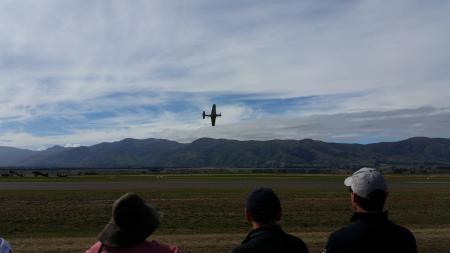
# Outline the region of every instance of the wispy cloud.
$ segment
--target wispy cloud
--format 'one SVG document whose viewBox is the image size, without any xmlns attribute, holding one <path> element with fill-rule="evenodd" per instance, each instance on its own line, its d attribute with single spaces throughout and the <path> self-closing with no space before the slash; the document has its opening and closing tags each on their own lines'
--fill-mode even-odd
<svg viewBox="0 0 450 253">
<path fill-rule="evenodd" d="M 439 137 L 443 137 L 450 138 L 448 127 L 450 123 L 450 114 L 448 110 L 439 110 L 432 108 L 418 108 L 420 109 L 386 111 L 376 111 L 356 113 L 349 113 L 326 115 L 315 115 L 285 119 L 270 118 L 266 118 L 230 125 L 221 125 L 214 129 L 205 127 L 194 131 L 180 131 L 177 137 L 181 140 L 190 141 L 205 136 L 219 138 L 228 138 L 244 140 L 297 139 L 309 138 L 333 142 L 358 143 L 365 143 L 385 141 L 394 141 L 408 138 L 416 136 Z"/>
<path fill-rule="evenodd" d="M 325 140 L 367 141 L 373 134 L 360 132 L 361 137 L 348 138 L 357 135 L 334 120 L 328 123 L 340 132 L 314 135 L 302 125 L 290 124 L 300 117 L 310 122 L 315 117 L 339 117 L 349 115 L 396 112 L 421 108 L 450 108 L 449 70 L 450 64 L 450 3 L 446 1 L 305 1 L 130 1 L 92 1 L 23 0 L 0 2 L 0 132 L 3 140 L 12 140 L 0 144 L 24 147 L 73 143 L 88 144 L 128 137 L 161 137 L 185 141 L 201 134 L 182 135 L 184 131 L 220 135 L 225 127 L 227 138 L 302 138 L 299 132 L 310 132 L 308 136 Z M 224 128 L 205 129 L 207 123 L 197 118 L 201 111 L 209 109 L 212 103 L 217 103 L 224 115 L 220 120 Z M 435 134 L 426 122 L 411 123 L 425 125 L 421 135 Z M 414 133 L 399 126 L 397 136 L 409 136 Z M 241 124 L 247 125 L 253 134 L 242 135 Z M 449 128 L 448 121 L 442 120 L 440 126 Z M 447 118 L 443 112 L 434 117 Z M 252 125 L 255 120 L 262 123 Z"/>
</svg>

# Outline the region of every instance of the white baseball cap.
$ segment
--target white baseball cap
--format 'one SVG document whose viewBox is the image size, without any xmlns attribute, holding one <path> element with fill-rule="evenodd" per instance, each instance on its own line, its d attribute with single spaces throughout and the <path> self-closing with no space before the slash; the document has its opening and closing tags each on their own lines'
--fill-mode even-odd
<svg viewBox="0 0 450 253">
<path fill-rule="evenodd" d="M 352 174 L 352 176 L 346 178 L 344 182 L 345 186 L 351 187 L 351 190 L 359 196 L 363 198 L 368 198 L 369 194 L 376 190 L 381 190 L 387 193 L 388 191 L 387 185 L 382 175 L 377 169 L 364 167 L 357 171 Z"/>
<path fill-rule="evenodd" d="M 12 249 L 10 245 L 5 239 L 1 238 L 0 239 L 0 253 L 8 253 L 12 252 Z"/>
</svg>

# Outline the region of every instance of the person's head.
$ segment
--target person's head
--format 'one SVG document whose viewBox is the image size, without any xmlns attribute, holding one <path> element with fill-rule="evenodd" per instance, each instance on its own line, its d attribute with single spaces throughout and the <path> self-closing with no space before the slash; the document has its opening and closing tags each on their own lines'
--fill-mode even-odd
<svg viewBox="0 0 450 253">
<path fill-rule="evenodd" d="M 371 168 L 363 168 L 353 173 L 353 175 L 345 179 L 344 184 L 349 187 L 350 191 L 352 195 L 352 204 L 354 208 L 358 211 L 373 212 L 379 212 L 383 211 L 384 204 L 388 194 L 388 190 L 387 185 L 382 174 L 378 170 Z"/>
<path fill-rule="evenodd" d="M 115 247 L 130 247 L 142 242 L 156 230 L 160 223 L 160 219 L 161 215 L 151 206 L 145 203 L 137 194 L 131 193 L 127 193 L 114 202 L 112 210 L 112 218 L 99 235 L 99 241 L 108 246 Z"/>
<path fill-rule="evenodd" d="M 271 188 L 258 188 L 252 192 L 248 198 L 246 205 L 246 217 L 248 221 L 254 224 L 255 223 L 259 226 L 270 225 L 274 224 L 281 219 L 281 206 L 280 201 L 278 197 Z"/>
<path fill-rule="evenodd" d="M 0 239 L 0 253 L 12 253 L 12 248 L 9 243 L 5 239 L 1 238 Z"/>
</svg>

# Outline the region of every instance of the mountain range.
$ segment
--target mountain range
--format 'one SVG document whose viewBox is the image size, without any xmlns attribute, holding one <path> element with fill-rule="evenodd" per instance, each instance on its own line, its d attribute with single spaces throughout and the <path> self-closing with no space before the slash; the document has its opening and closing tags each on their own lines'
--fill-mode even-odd
<svg viewBox="0 0 450 253">
<path fill-rule="evenodd" d="M 196 140 L 191 143 L 180 143 L 173 141 L 161 139 L 125 139 L 117 142 L 103 143 L 91 146 L 72 147 L 68 148 L 57 146 L 41 151 L 36 151 L 6 147 L 0 147 L 0 167 L 51 168 L 203 168 L 208 167 L 225 168 L 344 168 L 365 166 L 386 167 L 421 168 L 450 167 L 450 139 L 438 138 L 415 137 L 406 140 L 395 142 L 385 142 L 369 144 L 352 144 L 330 143 L 308 139 L 300 140 L 239 141 L 235 140 L 203 138 Z"/>
</svg>

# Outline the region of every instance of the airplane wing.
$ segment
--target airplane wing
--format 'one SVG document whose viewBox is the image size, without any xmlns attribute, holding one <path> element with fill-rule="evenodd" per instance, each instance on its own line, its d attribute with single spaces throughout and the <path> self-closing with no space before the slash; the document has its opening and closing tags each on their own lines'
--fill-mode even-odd
<svg viewBox="0 0 450 253">
<path fill-rule="evenodd" d="M 216 117 L 211 116 L 211 120 L 212 126 L 215 126 Z M 215 109 L 215 108 L 214 107 L 214 109 Z"/>
</svg>

